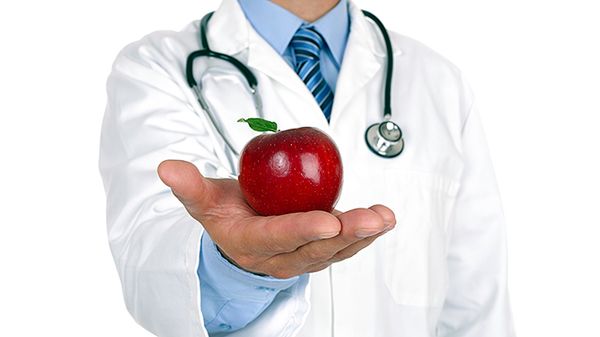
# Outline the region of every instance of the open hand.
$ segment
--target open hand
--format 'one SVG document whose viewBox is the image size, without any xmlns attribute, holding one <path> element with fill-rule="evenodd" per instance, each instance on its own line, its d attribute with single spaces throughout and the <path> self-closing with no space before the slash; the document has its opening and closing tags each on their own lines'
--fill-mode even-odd
<svg viewBox="0 0 600 337">
<path fill-rule="evenodd" d="M 194 164 L 184 161 L 168 160 L 161 163 L 158 168 L 158 173 L 162 181 L 171 188 L 173 193 L 182 203 L 192 217 L 199 221 L 223 254 L 233 263 L 241 268 L 254 273 L 268 275 L 278 278 L 287 278 L 309 272 L 319 271 L 333 263 L 349 258 L 370 244 L 377 238 L 394 227 L 396 223 L 394 213 L 388 208 L 382 205 L 375 205 L 368 208 L 361 208 L 342 213 L 337 211 L 331 213 L 320 211 L 287 214 L 278 216 L 259 216 L 246 202 L 235 179 L 214 179 L 204 178 Z"/>
</svg>

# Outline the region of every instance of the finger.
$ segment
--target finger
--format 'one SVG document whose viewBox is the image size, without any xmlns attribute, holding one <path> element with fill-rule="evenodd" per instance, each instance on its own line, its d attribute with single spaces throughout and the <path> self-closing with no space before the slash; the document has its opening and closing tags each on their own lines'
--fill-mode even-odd
<svg viewBox="0 0 600 337">
<path fill-rule="evenodd" d="M 329 239 L 319 240 L 310 242 L 302 246 L 295 251 L 274 256 L 265 261 L 269 268 L 275 269 L 279 266 L 285 266 L 294 270 L 301 270 L 306 271 L 308 267 L 330 260 L 337 253 L 343 249 L 367 237 L 373 236 L 383 231 L 385 227 L 383 219 L 378 213 L 370 209 L 355 209 L 341 214 L 337 217 L 341 222 L 342 226 L 342 230 L 339 235 Z"/>
<path fill-rule="evenodd" d="M 385 230 L 385 231 L 375 235 L 358 241 L 337 252 L 331 259 L 326 262 L 331 263 L 335 263 L 349 258 L 355 255 L 360 251 L 364 249 L 373 243 L 377 239 L 382 236 L 390 230 Z"/>
<path fill-rule="evenodd" d="M 306 271 L 310 273 L 315 272 L 322 270 L 326 268 L 330 265 L 334 263 L 342 261 L 352 257 L 365 248 L 372 244 L 375 240 L 383 235 L 390 230 L 385 230 L 385 231 L 374 236 L 360 240 L 336 253 L 332 258 L 325 262 L 316 264 L 308 268 Z"/>
<path fill-rule="evenodd" d="M 329 267 L 332 263 L 330 262 L 323 262 L 325 263 L 321 263 L 314 266 L 309 267 L 306 271 L 306 273 L 313 273 L 318 272 Z"/>
<path fill-rule="evenodd" d="M 381 210 L 377 208 L 375 210 L 371 209 L 358 208 L 341 214 L 338 217 L 343 226 L 343 230 L 341 235 L 330 242 L 333 246 L 339 247 L 338 251 L 360 240 L 377 234 L 381 232 L 385 229 L 385 222 L 380 213 Z"/>
<path fill-rule="evenodd" d="M 270 256 L 293 251 L 310 242 L 317 240 L 321 240 L 337 236 L 341 230 L 341 223 L 336 217 L 329 213 L 321 211 L 313 211 L 302 213 L 294 213 L 277 216 L 265 217 L 255 217 L 249 220 L 250 222 L 241 228 L 247 232 L 243 234 L 253 247 L 257 247 L 261 254 L 265 256 Z"/>
<path fill-rule="evenodd" d="M 379 214 L 383 219 L 384 223 L 386 226 L 386 228 L 391 227 L 396 224 L 396 222 L 395 215 L 393 211 L 387 207 L 383 205 L 378 204 L 370 207 L 368 208 Z"/>
<path fill-rule="evenodd" d="M 178 160 L 166 160 L 161 163 L 158 168 L 158 174 L 161 180 L 171 189 L 173 193 L 191 213 L 198 213 L 214 204 L 214 188 L 209 180 L 205 179 L 200 173 L 196 166 L 189 162 Z"/>
</svg>

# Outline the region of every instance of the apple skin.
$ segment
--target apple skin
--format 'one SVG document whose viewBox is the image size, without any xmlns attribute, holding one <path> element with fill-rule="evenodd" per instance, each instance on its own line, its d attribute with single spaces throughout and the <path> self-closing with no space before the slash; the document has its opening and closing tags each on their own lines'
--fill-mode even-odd
<svg viewBox="0 0 600 337">
<path fill-rule="evenodd" d="M 338 200 L 343 180 L 343 168 L 340 154 L 334 142 L 329 136 L 315 128 L 303 127 L 260 135 L 252 139 L 243 149 L 240 159 L 240 173 L 238 178 L 241 190 L 248 203 L 259 214 L 265 216 L 320 210 L 331 212 Z"/>
</svg>

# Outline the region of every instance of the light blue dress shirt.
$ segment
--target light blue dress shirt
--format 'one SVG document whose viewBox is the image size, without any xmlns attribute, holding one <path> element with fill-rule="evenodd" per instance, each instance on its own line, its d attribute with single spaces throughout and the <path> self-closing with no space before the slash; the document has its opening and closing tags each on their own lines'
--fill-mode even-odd
<svg viewBox="0 0 600 337">
<path fill-rule="evenodd" d="M 201 239 L 200 262 L 198 272 L 200 278 L 201 296 L 201 308 L 204 319 L 204 325 L 210 334 L 218 332 L 234 331 L 242 328 L 252 321 L 265 310 L 279 292 L 290 287 L 296 283 L 299 276 L 287 279 L 281 279 L 259 276 L 240 269 L 233 265 L 223 258 L 208 234 L 204 232 Z"/>
<path fill-rule="evenodd" d="M 209 334 L 239 330 L 254 320 L 270 305 L 279 292 L 292 286 L 298 281 L 299 277 L 284 279 L 258 276 L 240 269 L 230 263 L 222 257 L 208 234 L 204 232 L 201 241 L 199 273 L 201 292 L 201 307 L 205 326 Z M 321 52 L 321 70 L 326 81 L 334 92 L 348 37 L 350 24 L 347 0 L 340 0 L 338 4 L 324 16 L 312 23 L 307 22 L 268 0 L 238 0 L 247 18 L 254 28 L 287 62 L 293 68 L 295 61 L 289 44 L 294 34 L 302 24 L 313 26 L 324 38 L 326 45 Z"/>
<path fill-rule="evenodd" d="M 350 27 L 350 20 L 347 0 L 340 0 L 338 4 L 325 15 L 313 23 L 309 23 L 269 0 L 238 0 L 248 20 L 256 31 L 284 58 L 293 69 L 295 62 L 294 55 L 289 45 L 293 36 L 301 25 L 313 26 L 323 37 L 327 46 L 321 50 L 320 64 L 322 74 L 334 93 L 335 91 L 339 70 L 342 63 Z"/>
</svg>

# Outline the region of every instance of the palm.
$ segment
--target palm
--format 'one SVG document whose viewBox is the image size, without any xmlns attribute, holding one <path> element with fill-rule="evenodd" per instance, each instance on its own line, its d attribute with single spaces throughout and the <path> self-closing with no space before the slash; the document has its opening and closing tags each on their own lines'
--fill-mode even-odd
<svg viewBox="0 0 600 337">
<path fill-rule="evenodd" d="M 193 164 L 180 161 L 164 161 L 159 167 L 159 176 L 172 190 L 188 211 L 204 228 L 223 253 L 238 265 L 249 271 L 284 278 L 307 272 L 320 270 L 335 262 L 348 258 L 367 246 L 379 236 L 394 226 L 395 220 L 394 213 L 385 206 L 379 205 L 351 210 L 347 212 L 334 214 L 322 211 L 314 211 L 271 216 L 259 216 L 249 205 L 244 198 L 237 180 L 229 179 L 205 179 Z"/>
<path fill-rule="evenodd" d="M 242 193 L 237 180 L 231 179 L 207 179 L 207 182 L 213 187 L 212 189 L 214 194 L 212 195 L 213 201 L 208 209 L 202 210 L 203 221 L 217 221 L 221 223 L 224 218 L 233 218 L 237 220 L 253 217 L 258 215 L 245 200 Z"/>
</svg>

